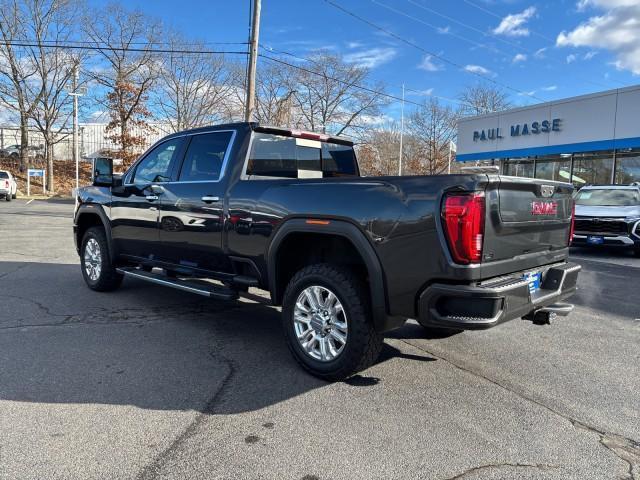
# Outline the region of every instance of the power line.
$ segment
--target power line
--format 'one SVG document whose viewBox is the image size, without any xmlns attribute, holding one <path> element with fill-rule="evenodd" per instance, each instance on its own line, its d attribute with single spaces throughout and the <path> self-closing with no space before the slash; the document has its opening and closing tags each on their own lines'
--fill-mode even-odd
<svg viewBox="0 0 640 480">
<path fill-rule="evenodd" d="M 268 45 L 260 44 L 260 47 L 269 51 L 283 55 L 289 56 L 296 59 L 311 63 L 315 65 L 321 65 L 312 58 L 304 57 L 285 51 L 276 49 Z M 463 103 L 458 100 L 447 97 L 431 94 L 433 93 L 425 93 L 425 91 L 414 89 L 404 86 L 392 85 L 395 87 L 403 88 L 408 91 L 415 93 L 419 95 L 432 97 L 446 101 L 460 104 Z M 404 102 L 414 103 L 406 100 Z"/>
<path fill-rule="evenodd" d="M 118 52 L 129 52 L 175 54 L 230 54 L 247 55 L 246 51 L 211 50 L 168 49 L 142 48 L 103 46 L 74 45 L 64 44 L 50 44 L 7 41 L 8 42 L 0 42 L 5 45 L 20 47 L 54 48 L 67 49 L 83 50 L 100 51 L 104 50 Z"/>
<path fill-rule="evenodd" d="M 280 59 L 263 54 L 259 54 L 259 57 L 303 71 L 310 74 L 316 75 L 341 84 L 354 87 L 355 88 L 384 97 L 398 101 L 402 101 L 402 98 L 383 92 L 351 82 L 350 82 L 333 77 L 327 75 L 295 64 L 290 63 Z M 404 100 L 405 102 L 418 106 L 424 106 L 422 104 L 408 100 Z"/>
<path fill-rule="evenodd" d="M 544 102 L 544 100 L 528 92 L 523 91 L 498 81 L 488 76 L 478 72 L 467 70 L 464 66 L 441 55 L 431 51 L 413 42 L 402 37 L 397 34 L 366 19 L 346 9 L 332 0 L 323 0 L 328 4 L 363 23 L 394 38 L 399 41 L 419 50 L 426 54 L 438 59 L 443 62 L 460 69 L 467 73 L 483 79 L 489 82 L 525 96 Z"/>
</svg>

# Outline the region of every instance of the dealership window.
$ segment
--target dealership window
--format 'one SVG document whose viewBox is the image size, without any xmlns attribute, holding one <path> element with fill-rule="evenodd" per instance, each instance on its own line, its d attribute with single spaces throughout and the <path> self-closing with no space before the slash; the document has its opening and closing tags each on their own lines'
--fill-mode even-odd
<svg viewBox="0 0 640 480">
<path fill-rule="evenodd" d="M 558 155 L 538 156 L 535 163 L 535 177 L 540 179 L 569 182 L 571 175 L 571 154 L 562 154 Z"/>
<path fill-rule="evenodd" d="M 525 158 L 521 158 L 519 159 L 510 159 L 504 162 L 504 166 L 503 171 L 505 175 L 523 177 L 534 177 L 534 163 L 533 159 Z"/>
<path fill-rule="evenodd" d="M 616 153 L 616 167 L 615 184 L 628 184 L 640 181 L 640 149 L 619 149 Z"/>
<path fill-rule="evenodd" d="M 592 153 L 582 153 L 574 155 L 574 160 L 572 181 L 575 186 L 579 187 L 588 184 L 610 184 L 612 175 L 614 159 L 613 151 L 604 151 Z"/>
</svg>

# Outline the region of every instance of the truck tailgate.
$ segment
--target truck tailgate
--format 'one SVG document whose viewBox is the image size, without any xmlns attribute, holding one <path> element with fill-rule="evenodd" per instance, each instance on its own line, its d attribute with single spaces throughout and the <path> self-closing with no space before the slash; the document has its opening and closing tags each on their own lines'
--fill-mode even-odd
<svg viewBox="0 0 640 480">
<path fill-rule="evenodd" d="M 571 184 L 537 179 L 501 176 L 492 176 L 486 190 L 487 204 L 487 214 L 483 252 L 483 263 L 487 263 L 516 257 L 527 254 L 544 253 L 568 248 L 573 204 L 572 196 L 573 188 Z"/>
</svg>

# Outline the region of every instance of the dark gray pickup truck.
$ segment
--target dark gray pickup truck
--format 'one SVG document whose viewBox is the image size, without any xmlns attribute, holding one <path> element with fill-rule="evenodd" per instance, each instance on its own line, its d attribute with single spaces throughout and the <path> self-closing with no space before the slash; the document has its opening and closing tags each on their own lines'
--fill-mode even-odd
<svg viewBox="0 0 640 480">
<path fill-rule="evenodd" d="M 149 149 L 124 175 L 113 175 L 110 159 L 96 160 L 94 183 L 78 192 L 74 231 L 84 278 L 89 287 L 102 292 L 116 289 L 127 276 L 223 300 L 232 300 L 252 286 L 269 291 L 273 305 L 282 305 L 284 336 L 296 360 L 312 374 L 331 380 L 342 379 L 374 363 L 382 347 L 382 333 L 402 325 L 409 318 L 417 319 L 426 329 L 485 329 L 511 319 L 524 318 L 543 324 L 551 316 L 568 314 L 573 306 L 560 302 L 574 292 L 580 266 L 567 262 L 573 216 L 572 185 L 561 183 L 483 174 L 400 177 L 360 177 L 352 143 L 341 138 L 239 122 L 183 132 L 167 136 Z"/>
</svg>

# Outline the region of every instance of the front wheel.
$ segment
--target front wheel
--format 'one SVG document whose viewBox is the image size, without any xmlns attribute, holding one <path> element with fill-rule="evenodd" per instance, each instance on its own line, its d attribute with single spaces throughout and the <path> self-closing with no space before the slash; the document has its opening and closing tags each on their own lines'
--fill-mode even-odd
<svg viewBox="0 0 640 480">
<path fill-rule="evenodd" d="M 283 301 L 283 327 L 287 343 L 295 359 L 308 371 L 315 376 L 330 381 L 342 380 L 372 365 L 378 357 L 383 345 L 383 337 L 375 329 L 370 319 L 369 297 L 362 282 L 352 271 L 330 264 L 316 264 L 304 268 L 294 275 L 286 289 Z"/>
<path fill-rule="evenodd" d="M 83 276 L 90 289 L 97 291 L 109 291 L 114 290 L 119 287 L 123 279 L 123 275 L 117 272 L 111 261 L 110 254 L 108 248 L 107 239 L 103 228 L 99 227 L 91 227 L 85 233 L 81 245 L 80 257 Z"/>
</svg>

